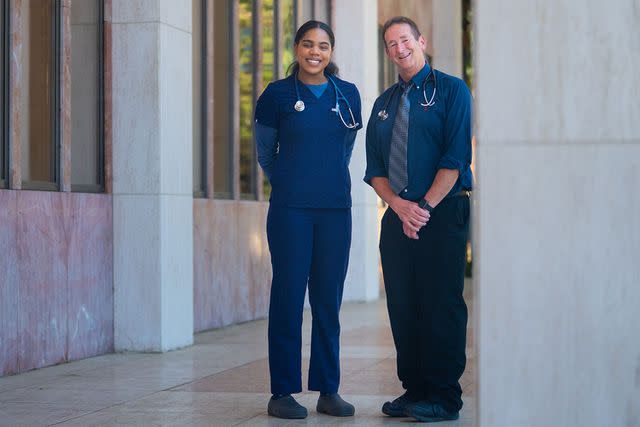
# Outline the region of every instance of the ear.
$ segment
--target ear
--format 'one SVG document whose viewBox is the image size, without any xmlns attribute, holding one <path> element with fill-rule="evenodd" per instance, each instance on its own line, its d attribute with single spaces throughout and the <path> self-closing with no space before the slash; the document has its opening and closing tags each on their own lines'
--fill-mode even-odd
<svg viewBox="0 0 640 427">
<path fill-rule="evenodd" d="M 391 58 L 388 48 L 386 44 L 386 41 L 384 44 L 384 49 L 386 54 L 389 59 L 391 59 Z"/>
<path fill-rule="evenodd" d="M 427 44 L 426 40 L 423 35 L 420 35 L 418 42 L 420 47 L 424 54 L 425 53 L 426 53 Z"/>
</svg>

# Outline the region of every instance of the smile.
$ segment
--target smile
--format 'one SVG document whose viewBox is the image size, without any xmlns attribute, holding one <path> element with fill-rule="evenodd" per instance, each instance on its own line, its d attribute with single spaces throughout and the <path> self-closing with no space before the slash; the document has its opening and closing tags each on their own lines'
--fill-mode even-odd
<svg viewBox="0 0 640 427">
<path fill-rule="evenodd" d="M 310 63 L 312 65 L 319 65 L 321 62 L 321 60 L 317 59 L 306 59 L 306 62 Z"/>
</svg>

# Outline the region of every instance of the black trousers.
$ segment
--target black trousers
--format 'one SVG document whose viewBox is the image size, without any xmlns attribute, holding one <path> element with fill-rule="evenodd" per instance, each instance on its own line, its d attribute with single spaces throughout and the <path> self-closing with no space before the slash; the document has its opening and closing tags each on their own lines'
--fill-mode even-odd
<svg viewBox="0 0 640 427">
<path fill-rule="evenodd" d="M 466 244 L 468 238 L 470 202 L 468 196 L 456 196 L 444 200 L 433 210 L 429 222 L 418 232 L 419 240 L 410 239 L 404 235 L 400 218 L 389 208 L 383 216 L 380 243 L 380 249 L 390 322 L 397 354 L 397 374 L 404 388 L 416 397 L 440 403 L 448 410 L 453 411 L 462 408 L 460 378 L 464 371 L 466 362 L 465 350 L 466 342 L 467 309 L 463 296 Z"/>
</svg>

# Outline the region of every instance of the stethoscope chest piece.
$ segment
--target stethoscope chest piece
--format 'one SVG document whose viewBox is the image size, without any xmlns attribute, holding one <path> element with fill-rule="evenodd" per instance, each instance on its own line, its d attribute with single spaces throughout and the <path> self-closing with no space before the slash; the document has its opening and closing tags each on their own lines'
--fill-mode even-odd
<svg viewBox="0 0 640 427">
<path fill-rule="evenodd" d="M 305 105 L 303 101 L 298 99 L 294 105 L 294 109 L 298 112 L 302 112 L 305 108 Z"/>
</svg>

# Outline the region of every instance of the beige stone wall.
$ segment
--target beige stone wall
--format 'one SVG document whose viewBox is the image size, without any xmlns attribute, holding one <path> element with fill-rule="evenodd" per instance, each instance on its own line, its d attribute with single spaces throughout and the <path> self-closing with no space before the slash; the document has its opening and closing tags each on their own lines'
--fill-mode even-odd
<svg viewBox="0 0 640 427">
<path fill-rule="evenodd" d="M 596 0 L 508 2 L 485 0 L 475 3 L 476 120 L 478 141 L 475 231 L 476 328 L 478 339 L 478 426 L 640 426 L 640 336 L 636 319 L 640 305 L 640 226 L 637 220 L 640 203 L 636 189 L 640 179 L 640 85 L 636 73 L 640 66 L 639 9 L 635 0 L 621 0 L 611 3 Z"/>
</svg>

